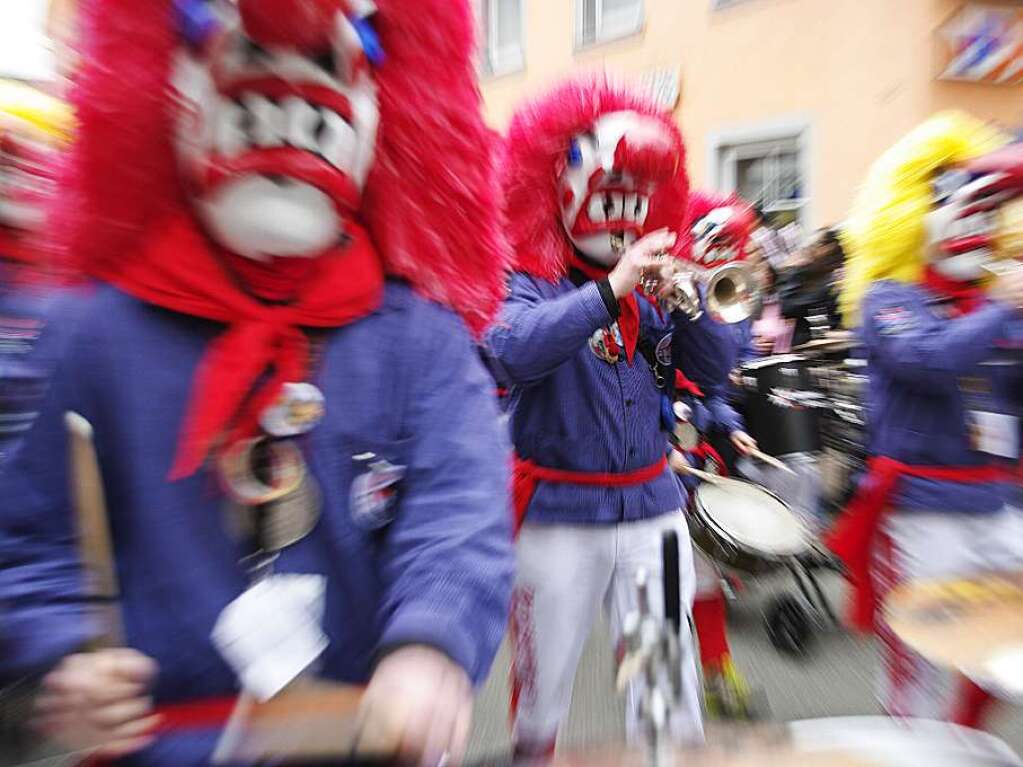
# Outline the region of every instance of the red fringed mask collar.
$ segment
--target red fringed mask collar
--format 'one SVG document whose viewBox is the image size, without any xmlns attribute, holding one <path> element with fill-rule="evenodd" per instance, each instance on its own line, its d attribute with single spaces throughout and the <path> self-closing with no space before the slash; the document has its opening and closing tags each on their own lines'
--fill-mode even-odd
<svg viewBox="0 0 1023 767">
<path fill-rule="evenodd" d="M 285 383 L 302 381 L 308 373 L 309 347 L 303 328 L 338 328 L 366 316 L 380 305 L 384 280 L 381 264 L 365 232 L 352 226 L 350 243 L 304 265 L 303 283 L 291 303 L 266 305 L 243 290 L 238 279 L 225 268 L 225 261 L 185 213 L 154 233 L 147 246 L 121 270 L 100 276 L 105 280 L 141 300 L 170 310 L 226 324 L 225 330 L 208 347 L 193 380 L 193 389 L 171 476 L 174 480 L 194 474 L 218 442 L 248 437 L 256 432 L 260 413 L 277 399 Z M 272 368 L 272 374 L 265 383 L 255 388 L 262 376 Z"/>
</svg>

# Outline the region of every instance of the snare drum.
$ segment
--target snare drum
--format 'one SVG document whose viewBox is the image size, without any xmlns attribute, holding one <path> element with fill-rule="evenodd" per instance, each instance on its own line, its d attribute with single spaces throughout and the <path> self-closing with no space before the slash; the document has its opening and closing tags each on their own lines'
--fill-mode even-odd
<svg viewBox="0 0 1023 767">
<path fill-rule="evenodd" d="M 715 482 L 703 482 L 694 493 L 690 526 L 693 541 L 705 553 L 719 563 L 736 570 L 751 574 L 760 574 L 775 569 L 787 559 L 807 552 L 811 545 L 811 536 L 796 514 L 781 499 L 759 486 L 737 479 L 720 479 Z"/>
<path fill-rule="evenodd" d="M 869 717 L 844 717 L 802 721 L 781 725 L 708 729 L 706 746 L 701 749 L 678 750 L 671 760 L 674 764 L 697 767 L 1023 767 L 1023 763 L 1007 744 L 992 735 L 940 722 Z M 599 751 L 561 755 L 552 763 L 557 767 L 640 767 L 651 762 L 643 750 L 606 747 Z"/>
<path fill-rule="evenodd" d="M 782 355 L 762 359 L 744 365 L 741 370 L 742 387 L 746 394 L 746 418 L 749 431 L 758 441 L 761 450 L 773 456 L 819 451 L 821 447 L 820 424 L 818 405 L 822 399 L 821 394 L 814 387 L 808 360 L 798 355 Z"/>
<path fill-rule="evenodd" d="M 844 717 L 796 722 L 789 725 L 796 750 L 801 753 L 810 754 L 837 750 L 855 755 L 881 767 L 1016 767 L 1023 767 L 1023 763 L 1006 743 L 989 734 L 941 722 L 917 720 L 895 720 L 885 717 Z"/>
</svg>

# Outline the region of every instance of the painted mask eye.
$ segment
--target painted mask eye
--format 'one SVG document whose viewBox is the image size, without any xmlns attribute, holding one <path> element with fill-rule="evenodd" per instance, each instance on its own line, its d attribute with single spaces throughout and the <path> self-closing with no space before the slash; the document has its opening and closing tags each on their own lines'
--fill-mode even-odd
<svg viewBox="0 0 1023 767">
<path fill-rule="evenodd" d="M 569 148 L 567 157 L 568 163 L 570 167 L 579 167 L 582 163 L 582 148 L 578 140 L 574 139 Z"/>
<path fill-rule="evenodd" d="M 373 66 L 378 67 L 385 61 L 385 54 L 378 35 L 372 21 L 372 14 L 365 16 L 357 16 L 350 19 L 362 44 L 366 57 Z"/>
<path fill-rule="evenodd" d="M 186 44 L 195 50 L 201 50 L 218 30 L 220 25 L 216 15 L 208 0 L 175 0 L 175 12 L 180 37 Z"/>
</svg>

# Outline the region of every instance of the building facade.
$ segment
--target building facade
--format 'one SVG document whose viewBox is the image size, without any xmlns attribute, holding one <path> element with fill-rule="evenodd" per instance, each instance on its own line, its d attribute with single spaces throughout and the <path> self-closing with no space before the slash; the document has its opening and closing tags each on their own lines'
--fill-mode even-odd
<svg viewBox="0 0 1023 767">
<path fill-rule="evenodd" d="M 674 109 L 687 136 L 690 171 L 697 186 L 738 191 L 752 201 L 761 202 L 782 221 L 797 220 L 805 229 L 832 224 L 842 220 L 870 163 L 902 134 L 937 110 L 956 106 L 1017 131 L 1023 120 L 1023 2 L 1019 0 L 986 0 L 982 4 L 960 0 L 480 0 L 482 86 L 493 125 L 503 127 L 518 100 L 573 72 L 604 68 L 655 86 L 658 96 Z"/>
</svg>

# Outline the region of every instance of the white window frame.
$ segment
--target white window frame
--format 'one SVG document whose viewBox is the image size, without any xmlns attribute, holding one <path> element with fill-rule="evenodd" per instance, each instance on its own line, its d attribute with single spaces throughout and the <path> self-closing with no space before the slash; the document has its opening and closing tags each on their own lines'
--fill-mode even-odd
<svg viewBox="0 0 1023 767">
<path fill-rule="evenodd" d="M 575 0 L 576 11 L 575 15 L 576 19 L 575 46 L 577 50 L 583 50 L 639 34 L 643 29 L 645 24 L 646 12 L 644 0 L 635 0 L 636 9 L 634 21 L 613 20 L 613 16 L 606 20 L 603 15 L 603 0 L 594 0 L 596 17 L 594 26 L 595 30 L 594 39 L 586 40 L 583 36 L 585 25 L 583 0 Z"/>
<path fill-rule="evenodd" d="M 480 72 L 487 77 L 498 77 L 522 71 L 525 67 L 524 39 L 525 29 L 525 15 L 524 0 L 516 0 L 520 24 L 520 33 L 517 45 L 507 46 L 501 50 L 494 50 L 491 42 L 498 39 L 498 15 L 496 7 L 499 0 L 479 0 L 477 5 L 480 33 Z"/>
<path fill-rule="evenodd" d="M 780 145 L 787 149 L 793 149 L 797 152 L 802 195 L 798 200 L 779 202 L 766 208 L 767 212 L 794 210 L 799 224 L 806 230 L 812 229 L 814 224 L 814 204 L 813 171 L 815 164 L 814 133 L 810 119 L 803 117 L 795 117 L 735 127 L 711 133 L 708 138 L 707 159 L 711 187 L 726 192 L 734 192 L 737 188 L 736 172 L 739 160 L 763 155 L 765 145 Z"/>
</svg>

